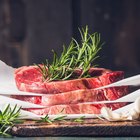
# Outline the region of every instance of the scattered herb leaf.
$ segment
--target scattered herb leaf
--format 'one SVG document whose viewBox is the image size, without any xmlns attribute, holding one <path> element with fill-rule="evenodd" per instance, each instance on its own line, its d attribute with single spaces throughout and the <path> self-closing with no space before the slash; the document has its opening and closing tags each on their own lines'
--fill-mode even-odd
<svg viewBox="0 0 140 140">
<path fill-rule="evenodd" d="M 84 122 L 85 116 L 82 116 L 73 120 L 75 122 L 79 122 L 80 123 Z"/>
</svg>

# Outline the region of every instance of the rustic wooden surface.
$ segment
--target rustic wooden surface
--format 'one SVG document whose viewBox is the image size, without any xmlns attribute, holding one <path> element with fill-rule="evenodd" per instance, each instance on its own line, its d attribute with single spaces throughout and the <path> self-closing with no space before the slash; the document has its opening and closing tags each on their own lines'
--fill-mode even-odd
<svg viewBox="0 0 140 140">
<path fill-rule="evenodd" d="M 33 137 L 52 136 L 76 136 L 81 137 L 79 136 L 84 136 L 88 137 L 93 136 L 99 137 L 104 136 L 140 136 L 140 121 L 136 121 L 116 122 L 112 122 L 104 121 L 97 119 L 88 119 L 81 123 L 68 121 L 66 122 L 60 122 L 51 124 L 43 123 L 36 123 L 32 121 L 27 121 L 26 123 L 22 124 L 15 125 L 12 129 L 12 135 L 24 137 L 24 136 Z"/>
</svg>

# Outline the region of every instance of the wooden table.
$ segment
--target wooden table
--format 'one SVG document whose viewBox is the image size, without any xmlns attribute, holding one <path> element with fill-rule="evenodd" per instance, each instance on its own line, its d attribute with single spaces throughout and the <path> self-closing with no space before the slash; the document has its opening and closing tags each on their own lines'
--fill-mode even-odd
<svg viewBox="0 0 140 140">
<path fill-rule="evenodd" d="M 129 137 L 133 137 L 140 136 L 140 121 L 136 121 L 114 122 L 110 122 L 103 120 L 105 121 L 98 119 L 88 119 L 83 122 L 84 123 L 80 123 L 69 121 L 64 121 L 51 124 L 43 123 L 36 123 L 32 121 L 28 121 L 23 124 L 19 124 L 14 126 L 12 130 L 12 134 L 19 137 L 19 136 L 26 137 L 67 137 L 107 137 L 107 136 L 112 137 L 120 137 L 124 136 Z"/>
</svg>

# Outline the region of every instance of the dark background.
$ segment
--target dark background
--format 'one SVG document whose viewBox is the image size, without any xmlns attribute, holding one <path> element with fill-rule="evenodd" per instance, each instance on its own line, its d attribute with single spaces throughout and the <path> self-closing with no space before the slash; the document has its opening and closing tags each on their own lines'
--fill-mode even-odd
<svg viewBox="0 0 140 140">
<path fill-rule="evenodd" d="M 132 75 L 140 73 L 140 0 L 0 0 L 0 59 L 10 65 L 16 67 L 36 63 L 40 63 L 46 59 L 52 60 L 52 55 L 51 50 L 53 49 L 60 54 L 63 44 L 68 45 L 72 37 L 77 38 L 75 39 L 80 40 L 79 36 L 78 27 L 84 27 L 88 25 L 90 33 L 95 32 L 101 33 L 101 40 L 106 43 L 102 48 L 99 59 L 97 62 L 100 67 L 108 68 L 114 70 L 124 70 L 127 75 Z"/>
</svg>

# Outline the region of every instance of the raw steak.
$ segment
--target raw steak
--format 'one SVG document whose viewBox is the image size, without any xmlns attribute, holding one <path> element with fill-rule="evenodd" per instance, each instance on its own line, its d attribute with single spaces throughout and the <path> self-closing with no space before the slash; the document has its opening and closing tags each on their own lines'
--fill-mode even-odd
<svg viewBox="0 0 140 140">
<path fill-rule="evenodd" d="M 117 81 L 123 79 L 123 72 L 120 71 L 112 72 L 108 70 L 101 68 L 91 68 L 89 72 L 90 75 L 94 77 L 90 78 L 86 78 L 69 80 L 63 81 L 43 82 L 42 80 L 42 76 L 38 69 L 39 68 L 35 66 L 31 66 L 27 67 L 25 66 L 20 68 L 15 71 L 15 78 L 18 89 L 20 90 L 32 92 L 44 93 L 45 94 L 41 97 L 37 97 L 21 96 L 12 96 L 15 98 L 26 101 L 47 106 L 49 106 L 47 108 L 43 109 L 28 109 L 31 111 L 36 113 L 37 114 L 55 114 L 60 113 L 60 110 L 65 109 L 65 113 L 70 114 L 88 113 L 92 113 L 96 114 L 100 113 L 100 110 L 103 105 L 84 104 L 85 103 L 83 102 L 88 102 L 106 100 L 113 100 L 121 97 L 127 94 L 128 92 L 128 87 L 111 88 L 102 90 L 94 90 L 94 88 L 106 85 Z M 110 107 L 115 110 L 125 104 L 124 103 L 122 104 L 113 104 L 107 105 Z M 76 71 L 75 74 L 79 74 L 82 72 L 80 71 Z M 78 104 L 80 103 L 84 103 L 82 104 Z"/>
<path fill-rule="evenodd" d="M 18 98 L 17 99 L 26 101 L 34 103 L 39 104 L 46 106 L 49 106 L 63 104 L 74 104 L 83 102 L 87 102 L 98 101 L 106 100 L 106 99 L 103 93 L 103 90 L 97 91 L 96 91 L 92 89 L 80 89 L 82 90 L 77 90 L 63 93 L 53 94 L 45 94 L 41 97 L 35 97 L 23 96 L 25 97 L 21 96 L 13 96 L 14 98 Z"/>
<path fill-rule="evenodd" d="M 111 110 L 117 109 L 119 105 L 119 107 L 121 107 L 126 103 L 116 104 L 89 104 L 79 103 L 81 104 L 76 104 L 62 105 L 58 105 L 52 106 L 42 109 L 28 109 L 28 111 L 30 111 L 36 114 L 41 115 L 43 115 L 50 114 L 48 115 L 61 114 L 59 113 L 64 114 L 100 114 L 100 112 L 101 108 L 105 106 L 111 108 L 113 109 Z"/>
<path fill-rule="evenodd" d="M 49 114 L 49 115 L 56 114 L 61 114 L 59 113 L 64 114 L 98 114 L 100 113 L 100 109 L 101 109 L 103 105 L 99 105 L 85 104 L 87 105 L 83 104 L 72 104 L 70 105 L 58 105 L 52 106 L 42 109 L 28 109 L 28 111 L 30 111 L 36 114 L 40 115 L 44 115 Z"/>
<path fill-rule="evenodd" d="M 94 78 L 88 78 L 69 80 L 63 81 L 45 82 L 42 81 L 42 76 L 37 66 L 31 66 L 27 67 L 25 65 L 22 69 L 22 67 L 16 70 L 15 73 L 15 79 L 18 89 L 24 91 L 34 92 L 50 94 L 60 93 L 77 90 L 79 89 L 83 89 L 92 88 L 98 87 L 98 84 L 100 84 L 100 82 L 97 78 L 97 80 Z M 102 68 L 93 68 L 88 72 L 93 76 L 98 76 L 104 73 L 108 73 L 110 71 Z M 81 74 L 78 72 L 76 72 L 76 74 Z M 122 72 L 121 75 L 123 75 Z M 95 84 L 92 84 L 93 83 Z"/>
</svg>

